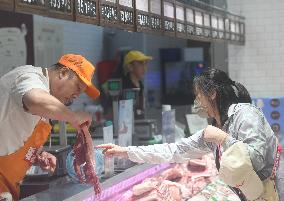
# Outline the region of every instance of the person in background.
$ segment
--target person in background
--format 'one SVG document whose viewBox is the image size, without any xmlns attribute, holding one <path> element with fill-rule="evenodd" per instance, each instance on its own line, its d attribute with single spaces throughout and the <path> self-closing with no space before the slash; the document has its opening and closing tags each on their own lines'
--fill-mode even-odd
<svg viewBox="0 0 284 201">
<path fill-rule="evenodd" d="M 84 92 L 88 94 L 91 98 L 96 99 L 100 94 L 96 87 L 91 83 L 95 68 L 87 59 L 80 55 L 72 54 L 67 54 L 62 56 L 57 63 L 48 68 L 35 67 L 30 65 L 18 67 L 4 75 L 0 79 L 0 139 L 1 143 L 0 150 L 0 198 L 4 197 L 15 200 L 19 200 L 19 190 L 20 184 L 30 166 L 39 164 L 42 169 L 48 171 L 53 172 L 56 167 L 56 157 L 46 152 L 42 152 L 42 147 L 48 138 L 51 128 L 48 120 L 51 119 L 69 122 L 75 129 L 80 129 L 81 125 L 85 123 L 90 126 L 92 119 L 91 115 L 82 111 L 75 112 L 66 107 L 71 105 L 74 99 L 78 98 L 80 94 Z M 40 162 L 44 159 L 44 163 Z"/>
<path fill-rule="evenodd" d="M 148 62 L 154 59 L 150 56 L 148 56 L 139 51 L 135 50 L 131 50 L 125 55 L 123 64 L 124 74 L 122 77 L 122 86 L 124 90 L 127 89 L 139 88 L 138 103 L 138 104 L 135 108 L 134 107 L 135 111 L 134 113 L 136 118 L 143 118 L 144 116 L 145 103 L 144 96 L 144 90 L 143 79 L 148 67 Z"/>
<path fill-rule="evenodd" d="M 96 147 L 104 149 L 104 154 L 108 157 L 118 156 L 122 157 L 126 157 L 135 162 L 142 163 L 165 163 L 163 162 L 180 163 L 192 159 L 201 157 L 205 154 L 213 152 L 217 169 L 220 170 L 220 164 L 221 154 L 237 142 L 243 142 L 247 150 L 253 169 L 259 178 L 271 191 L 265 191 L 263 197 L 270 201 L 278 201 L 278 194 L 276 188 L 274 188 L 276 171 L 275 164 L 279 163 L 279 158 L 277 157 L 279 148 L 278 141 L 264 115 L 258 108 L 251 104 L 252 100 L 248 92 L 244 86 L 230 79 L 226 73 L 217 69 L 210 69 L 194 79 L 193 85 L 195 96 L 195 106 L 198 110 L 199 115 L 206 118 L 210 117 L 213 118 L 213 123 L 200 131 L 187 138 L 183 138 L 180 142 L 168 144 L 161 144 L 145 146 L 138 146 L 122 147 L 112 144 L 100 145 Z M 240 189 L 235 186 L 230 187 L 240 198 L 243 201 L 248 200 Z M 277 186 L 280 193 L 281 186 Z"/>
</svg>

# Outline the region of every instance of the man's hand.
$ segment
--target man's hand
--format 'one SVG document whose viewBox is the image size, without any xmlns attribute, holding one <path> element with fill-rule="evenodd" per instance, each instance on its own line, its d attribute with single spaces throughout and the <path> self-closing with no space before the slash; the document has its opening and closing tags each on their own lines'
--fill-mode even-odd
<svg viewBox="0 0 284 201">
<path fill-rule="evenodd" d="M 42 170 L 47 171 L 53 173 L 55 171 L 56 165 L 56 157 L 53 155 L 47 152 L 43 152 L 37 156 L 37 163 L 41 168 Z"/>
<path fill-rule="evenodd" d="M 78 130 L 82 129 L 81 128 L 81 125 L 85 123 L 87 124 L 85 125 L 89 128 L 92 122 L 92 115 L 88 113 L 79 111 L 78 112 L 74 112 L 74 114 L 70 119 L 69 123 L 75 128 Z"/>
<path fill-rule="evenodd" d="M 127 149 L 126 147 L 121 147 L 117 145 L 113 144 L 101 144 L 103 145 L 99 145 L 94 148 L 105 149 L 103 152 L 106 157 L 123 157 L 128 158 Z"/>
<path fill-rule="evenodd" d="M 214 143 L 218 145 L 222 145 L 225 141 L 228 135 L 227 133 L 216 127 L 209 125 L 204 129 L 204 132 L 203 137 L 206 142 L 210 142 Z"/>
</svg>

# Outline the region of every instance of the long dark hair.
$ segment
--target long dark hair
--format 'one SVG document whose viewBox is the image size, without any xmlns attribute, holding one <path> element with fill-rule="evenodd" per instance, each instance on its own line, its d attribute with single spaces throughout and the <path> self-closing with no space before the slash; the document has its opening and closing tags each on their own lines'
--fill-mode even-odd
<svg viewBox="0 0 284 201">
<path fill-rule="evenodd" d="M 204 95 L 208 97 L 216 90 L 216 104 L 220 114 L 222 127 L 228 118 L 227 112 L 231 104 L 242 103 L 253 103 L 249 93 L 245 87 L 241 84 L 230 79 L 228 75 L 224 71 L 216 69 L 211 68 L 200 75 L 194 78 L 193 85 L 194 92 L 196 95 L 196 90 L 201 90 Z"/>
</svg>

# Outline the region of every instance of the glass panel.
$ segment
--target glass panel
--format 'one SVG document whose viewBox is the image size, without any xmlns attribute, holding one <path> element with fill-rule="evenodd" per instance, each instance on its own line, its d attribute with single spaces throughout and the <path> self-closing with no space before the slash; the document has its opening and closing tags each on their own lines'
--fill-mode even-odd
<svg viewBox="0 0 284 201">
<path fill-rule="evenodd" d="M 119 4 L 127 7 L 133 8 L 132 0 L 119 0 Z"/>
<path fill-rule="evenodd" d="M 231 21 L 230 24 L 230 31 L 234 33 L 236 32 L 236 26 L 235 22 Z"/>
<path fill-rule="evenodd" d="M 242 22 L 240 25 L 240 33 L 243 34 L 244 34 L 244 24 Z"/>
<path fill-rule="evenodd" d="M 218 21 L 216 16 L 211 16 L 212 28 L 217 29 L 218 27 Z"/>
<path fill-rule="evenodd" d="M 236 33 L 240 33 L 240 27 L 238 26 L 240 26 L 238 22 L 235 23 L 236 28 L 236 30 L 235 28 Z"/>
<path fill-rule="evenodd" d="M 210 27 L 210 15 L 206 14 L 204 14 L 204 26 Z"/>
<path fill-rule="evenodd" d="M 226 31 L 230 31 L 230 23 L 229 19 L 225 19 L 225 29 Z"/>
<path fill-rule="evenodd" d="M 165 2 L 164 3 L 164 16 L 171 18 L 174 18 L 174 7 L 173 3 Z"/>
<path fill-rule="evenodd" d="M 149 7 L 148 0 L 136 0 L 136 9 L 147 12 L 149 12 Z"/>
<path fill-rule="evenodd" d="M 193 10 L 192 9 L 188 9 L 187 7 L 186 12 L 186 18 L 187 22 L 194 23 L 194 17 Z"/>
<path fill-rule="evenodd" d="M 185 21 L 184 10 L 185 9 L 181 6 L 176 6 L 176 17 L 178 20 Z"/>
<path fill-rule="evenodd" d="M 224 21 L 222 17 L 219 17 L 218 20 L 218 29 L 220 30 L 224 30 Z"/>
<path fill-rule="evenodd" d="M 195 14 L 195 23 L 199 25 L 203 25 L 203 17 L 201 12 L 196 11 Z"/>
<path fill-rule="evenodd" d="M 151 0 L 150 3 L 150 12 L 158 15 L 161 15 L 161 0 Z"/>
</svg>

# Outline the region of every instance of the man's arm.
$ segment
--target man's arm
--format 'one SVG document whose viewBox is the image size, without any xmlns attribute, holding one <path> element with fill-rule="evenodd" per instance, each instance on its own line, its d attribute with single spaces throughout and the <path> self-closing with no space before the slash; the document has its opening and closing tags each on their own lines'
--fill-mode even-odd
<svg viewBox="0 0 284 201">
<path fill-rule="evenodd" d="M 83 112 L 73 112 L 56 98 L 45 91 L 46 90 L 34 88 L 25 93 L 22 100 L 23 104 L 25 108 L 29 113 L 47 118 L 56 120 L 65 121 L 71 123 L 72 126 L 78 129 L 79 129 L 80 125 L 86 122 L 90 125 L 92 120 L 92 118 L 90 114 Z"/>
</svg>

